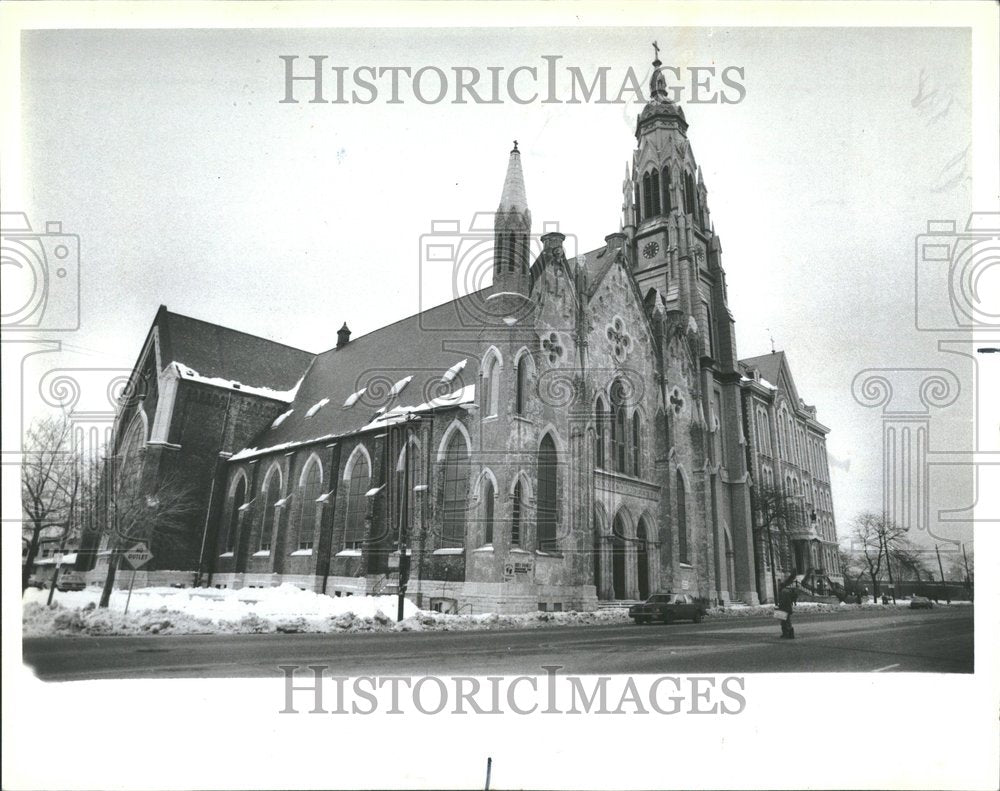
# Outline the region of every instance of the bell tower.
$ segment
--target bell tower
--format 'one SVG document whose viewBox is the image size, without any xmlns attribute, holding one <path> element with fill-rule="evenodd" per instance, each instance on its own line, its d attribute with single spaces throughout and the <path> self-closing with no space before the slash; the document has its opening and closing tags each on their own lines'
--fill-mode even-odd
<svg viewBox="0 0 1000 791">
<path fill-rule="evenodd" d="M 527 297 L 529 293 L 529 245 L 531 226 L 531 215 L 528 208 L 518 145 L 516 139 L 510 155 L 500 203 L 495 216 L 494 228 L 495 236 L 493 278 L 493 295 L 514 294 Z"/>
</svg>

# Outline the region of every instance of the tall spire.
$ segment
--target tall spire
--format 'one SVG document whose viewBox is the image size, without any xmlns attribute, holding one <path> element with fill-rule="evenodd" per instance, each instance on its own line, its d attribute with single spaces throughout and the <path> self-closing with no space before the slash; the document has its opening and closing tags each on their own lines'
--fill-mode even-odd
<svg viewBox="0 0 1000 791">
<path fill-rule="evenodd" d="M 526 194 L 517 141 L 515 139 L 513 148 L 510 152 L 509 161 L 498 212 L 508 212 L 513 210 L 522 213 L 528 211 Z"/>
</svg>

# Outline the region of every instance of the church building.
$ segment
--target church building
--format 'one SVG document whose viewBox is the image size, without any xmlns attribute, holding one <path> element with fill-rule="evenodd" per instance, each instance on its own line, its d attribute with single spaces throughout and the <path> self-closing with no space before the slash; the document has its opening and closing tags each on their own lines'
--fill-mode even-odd
<svg viewBox="0 0 1000 791">
<path fill-rule="evenodd" d="M 705 182 L 692 152 L 684 110 L 669 98 L 657 58 L 647 103 L 636 121 L 636 146 L 623 188 L 623 219 L 598 248 L 568 259 L 560 232 L 534 237 L 519 148 L 511 150 L 494 224 L 492 285 L 356 338 L 344 323 L 335 347 L 317 355 L 173 313 L 161 306 L 135 368 L 137 386 L 117 417 L 114 454 L 141 462 L 153 482 L 170 470 L 187 477 L 199 505 L 183 536 L 160 542 L 154 534 L 147 584 L 174 582 L 222 587 L 269 586 L 286 583 L 336 596 L 404 592 L 422 607 L 459 612 L 595 609 L 601 602 L 641 599 L 656 591 L 684 591 L 713 603 L 754 602 L 772 594 L 752 509 L 752 488 L 764 475 L 799 488 L 818 517 L 780 566 L 784 572 L 834 568 L 836 538 L 823 440 L 827 430 L 798 398 L 783 354 L 739 361 L 719 238 L 711 222 Z"/>
</svg>

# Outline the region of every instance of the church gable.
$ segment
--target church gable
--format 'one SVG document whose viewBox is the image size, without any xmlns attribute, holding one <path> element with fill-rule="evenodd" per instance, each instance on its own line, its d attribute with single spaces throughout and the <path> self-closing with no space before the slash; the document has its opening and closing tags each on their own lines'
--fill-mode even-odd
<svg viewBox="0 0 1000 791">
<path fill-rule="evenodd" d="M 653 337 L 643 303 L 621 255 L 617 254 L 613 262 L 594 289 L 588 304 L 588 317 L 590 325 L 590 353 L 593 359 L 605 358 L 611 366 L 624 367 L 637 365 L 632 359 L 634 354 L 642 354 L 653 360 L 654 345 Z"/>
</svg>

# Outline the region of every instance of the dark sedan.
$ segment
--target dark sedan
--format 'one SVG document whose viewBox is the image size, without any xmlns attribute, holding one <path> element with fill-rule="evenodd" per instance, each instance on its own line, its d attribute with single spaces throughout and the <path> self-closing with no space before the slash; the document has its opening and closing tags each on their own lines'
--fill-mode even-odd
<svg viewBox="0 0 1000 791">
<path fill-rule="evenodd" d="M 915 595 L 910 598 L 909 608 L 914 609 L 933 609 L 933 602 L 928 598 Z"/>
<path fill-rule="evenodd" d="M 628 613 L 638 625 L 656 620 L 666 623 L 676 620 L 691 620 L 697 623 L 701 622 L 706 612 L 704 605 L 698 602 L 690 594 L 657 593 L 651 596 L 644 602 L 631 606 Z"/>
</svg>

